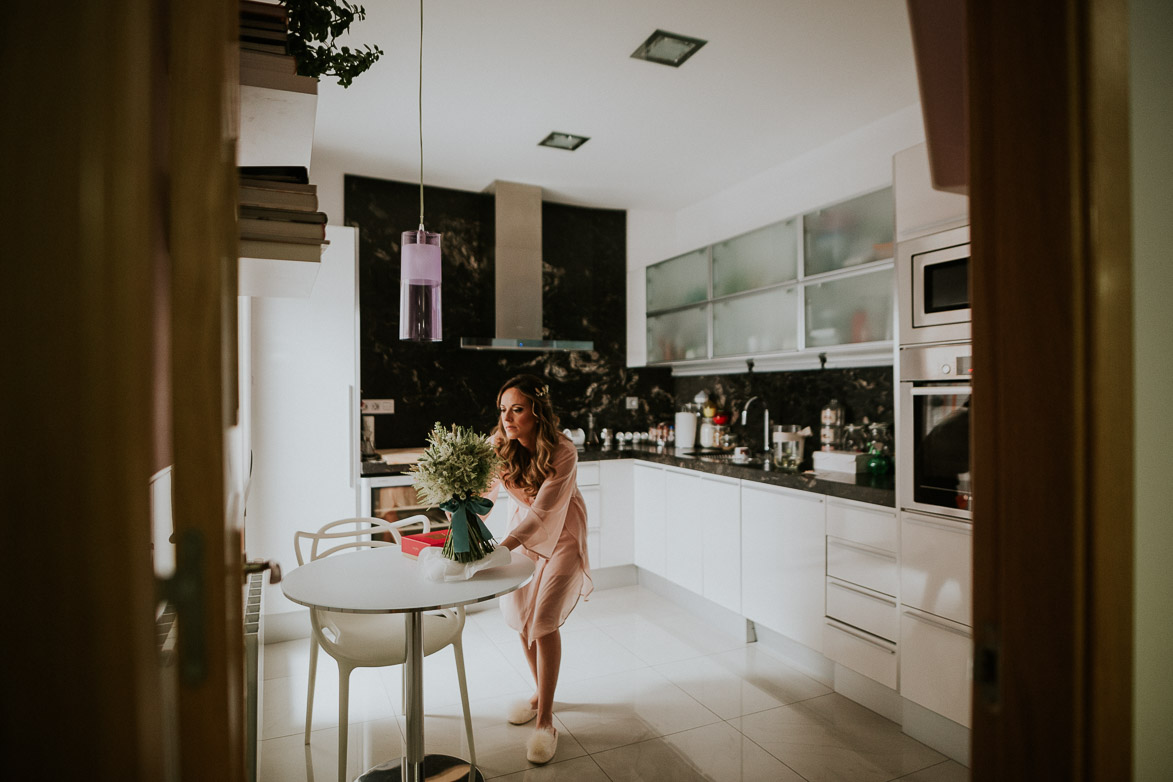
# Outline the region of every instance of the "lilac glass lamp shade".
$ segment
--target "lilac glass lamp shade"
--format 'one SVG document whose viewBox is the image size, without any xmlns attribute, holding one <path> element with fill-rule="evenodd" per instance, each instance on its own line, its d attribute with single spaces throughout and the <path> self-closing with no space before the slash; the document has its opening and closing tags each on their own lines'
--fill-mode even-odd
<svg viewBox="0 0 1173 782">
<path fill-rule="evenodd" d="M 400 339 L 415 341 L 440 341 L 442 337 L 441 308 L 441 234 L 426 232 L 421 225 L 419 230 L 402 232 L 402 245 L 400 315 Z"/>
</svg>

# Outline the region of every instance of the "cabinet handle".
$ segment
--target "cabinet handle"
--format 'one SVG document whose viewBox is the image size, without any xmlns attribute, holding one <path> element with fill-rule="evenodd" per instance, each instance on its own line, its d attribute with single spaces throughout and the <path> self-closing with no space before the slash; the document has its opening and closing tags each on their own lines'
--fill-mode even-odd
<svg viewBox="0 0 1173 782">
<path fill-rule="evenodd" d="M 952 521 L 932 519 L 908 515 L 904 515 L 903 520 L 909 523 L 915 524 L 934 529 L 951 532 L 971 537 L 972 535 L 972 525 L 968 523 Z"/>
<path fill-rule="evenodd" d="M 883 593 L 874 593 L 854 586 L 829 576 L 827 584 L 828 587 L 836 587 L 854 593 L 872 600 L 881 603 L 890 608 L 896 607 L 896 599 L 880 595 Z"/>
<path fill-rule="evenodd" d="M 861 641 L 878 648 L 890 654 L 895 654 L 897 650 L 876 639 L 869 637 L 864 633 L 834 620 L 830 617 L 827 617 L 829 626 L 853 637 Z"/>
<path fill-rule="evenodd" d="M 973 389 L 969 386 L 930 386 L 910 389 L 913 397 L 922 396 L 959 395 L 970 395 Z"/>
<path fill-rule="evenodd" d="M 943 622 L 934 620 L 929 618 L 918 611 L 910 610 L 906 608 L 902 613 L 909 618 L 939 629 L 959 635 L 966 638 L 972 638 L 972 633 L 960 630 Z"/>
<path fill-rule="evenodd" d="M 854 550 L 880 558 L 883 558 L 895 562 L 897 558 L 894 553 L 839 538 L 831 536 L 827 536 L 827 541 L 828 547 L 837 546 Z"/>
</svg>

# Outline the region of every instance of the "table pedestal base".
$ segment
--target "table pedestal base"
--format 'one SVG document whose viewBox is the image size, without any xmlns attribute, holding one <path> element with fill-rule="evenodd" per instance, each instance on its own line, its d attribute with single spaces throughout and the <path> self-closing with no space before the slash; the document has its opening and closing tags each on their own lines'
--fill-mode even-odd
<svg viewBox="0 0 1173 782">
<path fill-rule="evenodd" d="M 468 761 L 453 756 L 431 754 L 425 755 L 421 766 L 421 773 L 418 782 L 484 782 L 484 776 L 477 770 L 472 770 Z M 409 777 L 401 759 L 397 759 L 379 765 L 370 769 L 359 777 L 355 782 L 417 782 Z"/>
</svg>

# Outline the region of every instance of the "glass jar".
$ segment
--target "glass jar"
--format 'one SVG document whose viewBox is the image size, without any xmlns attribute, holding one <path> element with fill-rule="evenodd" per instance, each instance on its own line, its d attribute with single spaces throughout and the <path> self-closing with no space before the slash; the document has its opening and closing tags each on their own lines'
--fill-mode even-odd
<svg viewBox="0 0 1173 782">
<path fill-rule="evenodd" d="M 869 436 L 863 425 L 852 424 L 848 424 L 843 427 L 842 438 L 842 450 L 860 453 L 867 453 L 869 445 Z"/>
<path fill-rule="evenodd" d="M 774 425 L 772 437 L 773 443 L 771 458 L 774 466 L 784 472 L 797 474 L 803 461 L 805 437 L 811 433 L 809 429 L 804 430 L 796 425 Z"/>
</svg>

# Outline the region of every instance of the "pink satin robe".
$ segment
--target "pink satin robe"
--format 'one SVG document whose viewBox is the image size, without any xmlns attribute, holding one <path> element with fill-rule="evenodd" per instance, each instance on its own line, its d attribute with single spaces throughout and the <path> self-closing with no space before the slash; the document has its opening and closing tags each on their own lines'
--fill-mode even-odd
<svg viewBox="0 0 1173 782">
<path fill-rule="evenodd" d="M 553 473 L 546 478 L 535 497 L 531 498 L 522 491 L 496 480 L 486 496 L 495 501 L 499 488 L 503 486 L 516 503 L 507 529 L 521 544 L 521 551 L 535 563 L 535 576 L 527 585 L 500 598 L 500 607 L 507 624 L 521 634 L 529 647 L 537 639 L 560 628 L 581 597 L 589 595 L 593 588 L 587 553 L 587 519 L 585 503 L 576 483 L 577 453 L 573 443 L 560 436 L 552 461 Z"/>
</svg>

